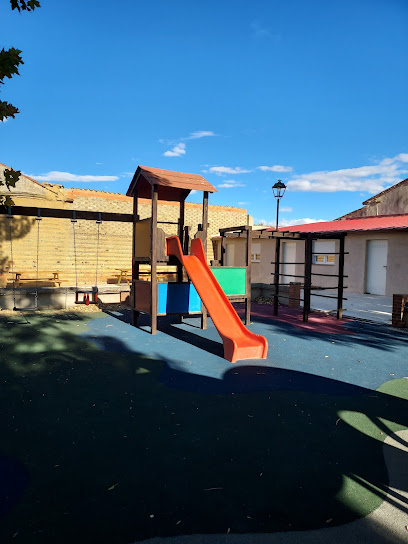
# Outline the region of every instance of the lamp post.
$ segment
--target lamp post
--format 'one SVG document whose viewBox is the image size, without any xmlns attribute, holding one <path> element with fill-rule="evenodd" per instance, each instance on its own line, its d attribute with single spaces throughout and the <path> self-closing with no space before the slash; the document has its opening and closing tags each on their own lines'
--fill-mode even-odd
<svg viewBox="0 0 408 544">
<path fill-rule="evenodd" d="M 286 189 L 286 185 L 280 180 L 278 180 L 278 182 L 273 185 L 272 189 L 274 196 L 277 200 L 276 224 L 276 231 L 278 231 L 279 215 L 279 203 L 284 194 Z"/>
</svg>

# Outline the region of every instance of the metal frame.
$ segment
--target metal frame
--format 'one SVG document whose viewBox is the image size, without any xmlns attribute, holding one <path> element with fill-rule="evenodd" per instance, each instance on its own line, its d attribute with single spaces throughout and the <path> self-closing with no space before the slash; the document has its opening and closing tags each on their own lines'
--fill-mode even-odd
<svg viewBox="0 0 408 544">
<path fill-rule="evenodd" d="M 325 295 L 313 293 L 313 296 L 319 296 L 325 298 L 337 299 L 337 308 L 336 313 L 337 319 L 342 319 L 343 313 L 343 300 L 348 300 L 343 296 L 345 287 L 344 282 L 345 275 L 344 274 L 344 255 L 347 254 L 344 250 L 346 233 L 344 232 L 330 234 L 324 233 L 312 233 L 269 231 L 261 231 L 257 238 L 261 239 L 268 238 L 273 238 L 276 240 L 275 251 L 275 261 L 270 262 L 275 266 L 273 274 L 275 291 L 274 294 L 274 315 L 278 315 L 279 299 L 279 279 L 283 276 L 288 277 L 303 278 L 304 282 L 304 298 L 300 298 L 288 297 L 288 300 L 296 300 L 303 301 L 303 321 L 307 322 L 310 311 L 310 300 L 312 291 L 317 290 L 312 288 L 312 275 L 338 278 L 337 287 L 331 287 L 319 288 L 319 290 L 332 289 L 337 289 L 337 296 Z M 316 273 L 312 272 L 312 258 L 315 253 L 312 248 L 313 240 L 322 239 L 327 239 L 340 240 L 340 251 L 336 252 L 325 252 L 329 254 L 339 255 L 338 274 L 330 274 Z M 305 242 L 305 262 L 284 263 L 287 264 L 304 265 L 304 275 L 292 274 L 284 274 L 280 272 L 280 248 L 282 239 L 292 240 L 296 241 L 300 240 Z"/>
<path fill-rule="evenodd" d="M 252 242 L 252 227 L 248 225 L 242 225 L 233 227 L 220 228 L 219 231 L 221 238 L 221 253 L 219 261 L 219 266 L 223 268 L 229 268 L 224 265 L 226 249 L 226 238 L 233 235 L 247 239 L 246 240 L 245 262 L 246 274 L 246 284 L 245 295 L 236 295 L 228 296 L 228 299 L 232 302 L 244 302 L 245 306 L 245 325 L 250 326 L 251 298 L 251 264 Z"/>
</svg>

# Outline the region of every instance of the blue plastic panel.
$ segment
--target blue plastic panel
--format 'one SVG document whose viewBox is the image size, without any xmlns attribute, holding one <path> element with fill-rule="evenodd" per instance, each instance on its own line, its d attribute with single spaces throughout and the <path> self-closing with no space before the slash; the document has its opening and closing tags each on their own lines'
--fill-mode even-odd
<svg viewBox="0 0 408 544">
<path fill-rule="evenodd" d="M 158 313 L 163 315 L 170 313 L 201 313 L 201 301 L 199 296 L 193 285 L 189 283 L 158 283 Z"/>
</svg>

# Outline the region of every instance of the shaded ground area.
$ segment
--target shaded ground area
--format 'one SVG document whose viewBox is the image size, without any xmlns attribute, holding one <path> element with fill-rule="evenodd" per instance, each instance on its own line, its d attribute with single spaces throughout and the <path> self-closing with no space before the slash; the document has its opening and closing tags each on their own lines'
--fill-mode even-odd
<svg viewBox="0 0 408 544">
<path fill-rule="evenodd" d="M 0 538 L 2 542 L 131 542 L 153 537 L 205 533 L 259 533 L 313 529 L 344 524 L 372 511 L 384 499 L 388 481 L 381 445 L 387 435 L 408 426 L 407 381 L 403 376 L 408 336 L 348 323 L 352 334 L 338 335 L 300 330 L 285 322 L 256 321 L 250 329 L 267 336 L 271 347 L 267 361 L 244 361 L 234 366 L 222 359 L 218 335 L 211 324 L 206 332 L 188 324 L 176 325 L 161 319 L 159 334 L 155 337 L 127 325 L 125 311 L 115 316 L 103 314 L 44 314 L 31 317 L 29 326 L 16 317 L 1 320 L 1 417 L 0 468 L 2 472 Z"/>
</svg>

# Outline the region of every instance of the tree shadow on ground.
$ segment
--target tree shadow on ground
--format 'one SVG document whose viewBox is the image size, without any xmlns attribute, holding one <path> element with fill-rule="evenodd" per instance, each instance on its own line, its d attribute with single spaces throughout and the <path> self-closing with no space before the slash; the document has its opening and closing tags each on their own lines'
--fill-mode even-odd
<svg viewBox="0 0 408 544">
<path fill-rule="evenodd" d="M 130 352 L 119 338 L 101 337 L 102 345 L 109 345 L 109 351 L 102 351 L 77 334 L 84 331 L 89 317 L 76 316 L 66 319 L 42 316 L 32 318 L 32 327 L 4 323 L 0 370 L 2 407 L 0 452 L 9 459 L 22 465 L 29 475 L 24 495 L 0 524 L 2 542 L 12 541 L 16 532 L 21 541 L 73 543 L 81 534 L 81 541 L 126 543 L 151 537 L 211 533 L 254 533 L 311 529 L 346 523 L 374 509 L 383 499 L 388 481 L 382 450 L 385 435 L 408 426 L 407 401 L 386 392 L 376 392 L 301 373 L 256 367 L 230 367 L 221 380 L 181 375 L 175 355 L 167 360 L 149 358 L 139 351 Z M 183 378 L 189 381 L 181 388 Z M 395 388 L 402 380 L 395 380 Z"/>
</svg>

